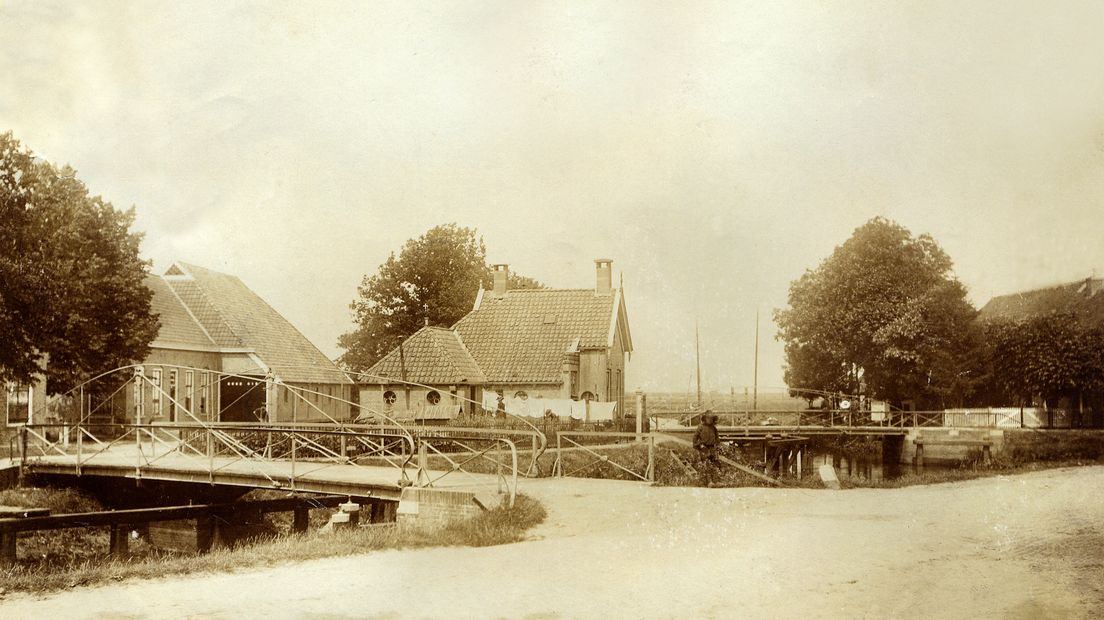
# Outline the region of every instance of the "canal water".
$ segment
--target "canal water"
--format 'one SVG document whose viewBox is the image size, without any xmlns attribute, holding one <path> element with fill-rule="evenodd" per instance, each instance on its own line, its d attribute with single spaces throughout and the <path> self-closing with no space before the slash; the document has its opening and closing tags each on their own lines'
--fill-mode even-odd
<svg viewBox="0 0 1104 620">
<path fill-rule="evenodd" d="M 881 454 L 845 454 L 829 452 L 814 452 L 811 458 L 813 474 L 823 465 L 834 465 L 839 479 L 866 480 L 872 482 L 896 479 L 912 467 L 895 462 L 886 462 Z"/>
<path fill-rule="evenodd" d="M 861 438 L 851 437 L 846 439 L 832 438 L 811 438 L 807 444 L 807 452 L 802 464 L 803 476 L 815 475 L 822 465 L 830 465 L 835 468 L 838 478 L 842 480 L 864 480 L 875 483 L 885 480 L 892 480 L 912 471 L 910 464 L 900 462 L 903 443 L 900 439 L 887 439 L 884 445 L 881 438 Z M 762 444 L 746 444 L 745 455 L 752 462 L 761 461 L 764 456 Z"/>
</svg>

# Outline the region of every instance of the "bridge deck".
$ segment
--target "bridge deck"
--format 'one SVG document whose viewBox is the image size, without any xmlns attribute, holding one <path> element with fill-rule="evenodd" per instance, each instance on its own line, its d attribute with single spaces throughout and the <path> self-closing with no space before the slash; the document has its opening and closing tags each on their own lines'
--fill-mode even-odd
<svg viewBox="0 0 1104 620">
<path fill-rule="evenodd" d="M 909 434 L 910 427 L 873 426 L 775 425 L 717 425 L 718 433 L 725 439 L 737 439 L 741 437 L 745 437 L 754 439 L 792 435 L 802 436 L 821 435 L 862 435 L 885 436 L 901 436 Z M 695 431 L 695 426 L 672 425 L 653 429 L 659 433 L 691 433 Z"/>
<path fill-rule="evenodd" d="M 114 477 L 209 484 L 382 498 L 397 500 L 402 492 L 402 473 L 397 467 L 344 464 L 311 461 L 240 459 L 223 457 L 205 458 L 170 452 L 150 459 L 139 466 L 140 456 L 135 446 L 117 446 L 99 453 L 81 463 L 79 469 L 76 455 L 51 455 L 29 458 L 26 464 L 28 473 Z M 500 479 L 493 475 L 427 470 L 421 479 L 431 481 L 432 487 L 481 492 L 495 492 L 499 489 Z M 417 468 L 409 464 L 405 470 L 412 483 L 417 475 Z"/>
</svg>

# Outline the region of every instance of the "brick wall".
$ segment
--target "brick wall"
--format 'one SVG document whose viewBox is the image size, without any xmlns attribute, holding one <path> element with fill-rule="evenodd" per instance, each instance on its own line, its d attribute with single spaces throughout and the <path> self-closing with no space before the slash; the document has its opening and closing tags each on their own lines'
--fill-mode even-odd
<svg viewBox="0 0 1104 620">
<path fill-rule="evenodd" d="M 397 509 L 396 520 L 401 525 L 411 525 L 439 527 L 452 521 L 470 518 L 480 514 L 484 509 L 473 492 L 425 488 L 406 487 L 403 491 Z"/>
</svg>

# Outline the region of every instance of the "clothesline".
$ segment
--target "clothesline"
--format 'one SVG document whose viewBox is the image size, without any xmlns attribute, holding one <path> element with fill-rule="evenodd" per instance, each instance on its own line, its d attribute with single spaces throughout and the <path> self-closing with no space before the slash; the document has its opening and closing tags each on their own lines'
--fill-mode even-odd
<svg viewBox="0 0 1104 620">
<path fill-rule="evenodd" d="M 587 401 L 564 399 L 532 398 L 514 398 L 502 400 L 502 407 L 505 412 L 515 416 L 540 418 L 549 413 L 561 417 L 568 417 L 590 422 L 597 421 L 613 421 L 617 402 Z M 483 398 L 483 409 L 490 414 L 496 413 L 500 405 L 496 392 L 485 392 Z"/>
</svg>

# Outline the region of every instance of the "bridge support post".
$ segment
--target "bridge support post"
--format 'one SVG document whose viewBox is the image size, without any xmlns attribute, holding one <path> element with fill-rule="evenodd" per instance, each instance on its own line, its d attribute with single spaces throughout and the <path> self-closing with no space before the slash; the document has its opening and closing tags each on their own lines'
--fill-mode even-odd
<svg viewBox="0 0 1104 620">
<path fill-rule="evenodd" d="M 307 531 L 309 522 L 309 512 L 307 508 L 301 506 L 294 509 L 293 514 L 293 533 L 302 534 Z"/>
<path fill-rule="evenodd" d="M 129 551 L 128 544 L 129 527 L 122 524 L 112 524 L 110 527 L 109 540 L 109 552 L 111 556 L 118 558 L 126 557 Z"/>
<path fill-rule="evenodd" d="M 9 565 L 15 563 L 17 558 L 17 550 L 16 546 L 17 536 L 17 532 L 0 531 L 0 567 Z"/>
</svg>

